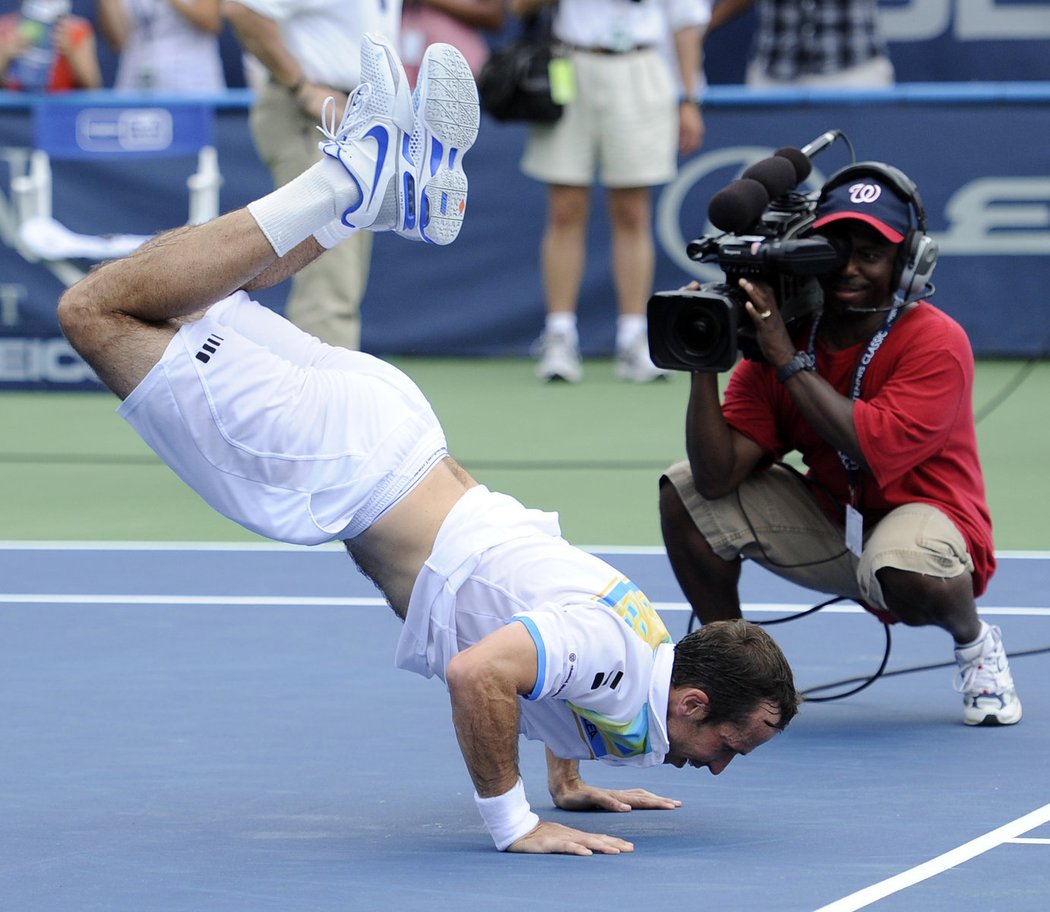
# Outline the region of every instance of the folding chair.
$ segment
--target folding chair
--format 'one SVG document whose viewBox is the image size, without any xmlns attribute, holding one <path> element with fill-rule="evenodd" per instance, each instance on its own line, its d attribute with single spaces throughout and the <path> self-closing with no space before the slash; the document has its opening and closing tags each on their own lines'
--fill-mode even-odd
<svg viewBox="0 0 1050 912">
<path fill-rule="evenodd" d="M 219 191 L 222 181 L 214 139 L 214 109 L 198 103 L 131 104 L 117 96 L 100 101 L 95 98 L 86 104 L 71 104 L 67 99 L 42 99 L 32 107 L 33 148 L 12 167 L 11 195 L 23 257 L 48 263 L 81 259 L 95 261 L 126 255 L 149 239 L 150 235 L 126 234 L 87 235 L 72 231 L 53 216 L 52 162 L 122 161 L 197 156 L 197 170 L 186 179 L 189 193 L 188 224 L 196 224 L 215 218 L 219 212 Z M 55 272 L 68 285 L 84 273 L 80 268 Z"/>
</svg>

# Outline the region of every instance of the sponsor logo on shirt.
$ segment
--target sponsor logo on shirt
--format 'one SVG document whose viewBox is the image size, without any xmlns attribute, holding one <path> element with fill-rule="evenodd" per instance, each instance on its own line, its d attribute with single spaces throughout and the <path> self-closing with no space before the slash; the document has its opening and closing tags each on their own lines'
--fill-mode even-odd
<svg viewBox="0 0 1050 912">
<path fill-rule="evenodd" d="M 622 577 L 613 582 L 605 592 L 597 599 L 622 618 L 633 631 L 653 649 L 662 644 L 672 642 L 670 635 L 647 597 L 634 583 Z"/>
</svg>

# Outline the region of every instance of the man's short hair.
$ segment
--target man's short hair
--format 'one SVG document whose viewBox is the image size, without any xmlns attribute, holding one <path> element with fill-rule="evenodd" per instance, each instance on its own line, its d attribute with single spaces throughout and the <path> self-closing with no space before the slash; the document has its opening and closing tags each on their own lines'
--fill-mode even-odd
<svg viewBox="0 0 1050 912">
<path fill-rule="evenodd" d="M 779 714 L 778 728 L 782 730 L 797 713 L 801 698 L 795 688 L 791 669 L 779 646 L 759 625 L 739 619 L 710 622 L 682 638 L 676 646 L 671 678 L 671 686 L 693 687 L 703 690 L 709 698 L 708 722 L 743 725 L 756 708 L 764 704 Z"/>
</svg>

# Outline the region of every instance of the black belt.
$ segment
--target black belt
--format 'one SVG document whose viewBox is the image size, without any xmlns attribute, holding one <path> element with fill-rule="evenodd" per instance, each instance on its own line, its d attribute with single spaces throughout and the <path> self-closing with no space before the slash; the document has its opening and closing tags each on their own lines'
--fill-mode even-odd
<svg viewBox="0 0 1050 912">
<path fill-rule="evenodd" d="M 571 50 L 584 53 L 607 56 L 618 56 L 651 50 L 653 45 L 637 45 L 628 47 L 621 49 L 616 49 L 597 46 L 593 47 L 589 47 L 581 46 L 569 43 L 563 43 L 563 46 Z"/>
</svg>

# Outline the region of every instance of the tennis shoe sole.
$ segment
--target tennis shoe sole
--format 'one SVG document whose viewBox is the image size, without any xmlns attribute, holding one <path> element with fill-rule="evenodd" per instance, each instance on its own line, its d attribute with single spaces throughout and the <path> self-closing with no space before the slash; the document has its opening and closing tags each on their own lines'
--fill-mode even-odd
<svg viewBox="0 0 1050 912">
<path fill-rule="evenodd" d="M 463 169 L 463 157 L 477 139 L 480 122 L 480 110 L 475 79 L 463 55 L 454 46 L 438 43 L 428 47 L 421 64 L 414 97 L 415 119 L 411 133 L 405 135 L 400 164 L 406 167 L 401 176 L 405 207 L 398 235 L 438 245 L 450 245 L 459 235 L 465 215 L 468 191 L 468 180 Z"/>
</svg>

